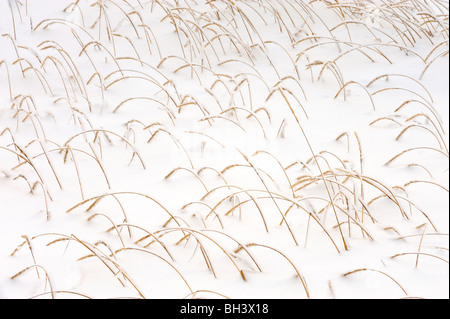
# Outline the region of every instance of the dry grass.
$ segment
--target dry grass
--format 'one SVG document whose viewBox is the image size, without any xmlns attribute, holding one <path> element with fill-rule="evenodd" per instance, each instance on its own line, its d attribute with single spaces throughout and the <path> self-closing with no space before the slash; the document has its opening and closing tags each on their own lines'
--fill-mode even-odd
<svg viewBox="0 0 450 319">
<path fill-rule="evenodd" d="M 146 290 L 121 264 L 137 255 L 161 262 L 184 283 L 181 295 L 194 299 L 201 295 L 228 298 L 228 294 L 200 287 L 189 278 L 189 261 L 182 261 L 187 253 L 217 280 L 228 267 L 246 283 L 263 272 L 258 257 L 274 251 L 274 263 L 287 261 L 294 270 L 306 298 L 315 298 L 297 264 L 298 259 L 269 242 L 245 241 L 228 227 L 236 215 L 269 238 L 274 233 L 287 234 L 289 251 L 311 248 L 318 233 L 339 256 L 362 240 L 373 243 L 394 231 L 403 239 L 395 224 L 386 225 L 384 220 L 400 220 L 405 223 L 424 223 L 417 251 L 399 253 L 390 257 L 415 256 L 415 268 L 425 256 L 448 263 L 443 256 L 425 251 L 424 240 L 439 233 L 430 212 L 421 209 L 411 189 L 418 186 L 448 193 L 448 187 L 434 178 L 435 170 L 425 159 L 430 156 L 448 169 L 447 128 L 435 107 L 437 102 L 423 81 L 439 62 L 448 58 L 448 1 L 333 1 L 268 0 L 206 1 L 203 7 L 194 1 L 108 1 L 76 1 L 66 6 L 62 13 L 77 19 L 48 18 L 31 23 L 34 13 L 26 2 L 8 1 L 11 25 L 1 39 L 5 44 L 0 55 L 2 110 L 0 142 L 0 170 L 11 185 L 22 184 L 31 197 L 42 195 L 47 222 L 52 223 L 52 214 L 65 210 L 75 216 L 88 214 L 89 228 L 107 222 L 107 239 L 90 240 L 74 234 L 45 233 L 25 237 L 12 254 L 16 257 L 25 245 L 31 254 L 32 264 L 10 277 L 17 281 L 33 268 L 41 281 L 45 274 L 45 291 L 33 297 L 66 295 L 88 298 L 90 294 L 54 286 L 46 267 L 36 262 L 41 239 L 52 237 L 44 246 L 50 253 L 57 242 L 75 243 L 86 253 L 74 261 L 95 260 L 123 287 L 131 287 L 132 297 L 147 298 Z M 408 175 L 409 180 L 385 181 L 366 166 L 371 146 L 364 133 L 349 130 L 332 139 L 334 151 L 316 146 L 314 133 L 327 131 L 307 124 L 318 118 L 311 87 L 319 87 L 334 105 L 358 103 L 358 112 L 369 112 L 371 120 L 362 130 L 387 129 L 397 152 L 380 154 L 386 169 L 417 169 L 425 175 Z M 395 65 L 398 55 L 406 56 L 422 69 L 416 77 L 407 74 L 379 72 L 367 82 L 352 78 L 346 67 L 349 60 L 368 65 Z M 138 169 L 145 191 L 116 176 L 115 169 Z M 170 189 L 159 200 L 155 186 L 148 187 L 149 174 L 157 174 L 160 185 L 189 185 Z M 406 289 L 387 272 L 370 268 L 360 268 L 343 274 L 344 278 L 363 272 L 375 272 L 390 279 L 408 297 Z M 296 159 L 292 163 L 268 146 L 289 141 L 284 148 Z M 205 154 L 211 149 L 228 153 L 212 165 Z M 136 215 L 163 222 L 158 225 L 133 223 Z M 131 206 L 129 197 L 146 201 L 144 207 Z M 24 35 L 38 38 L 37 45 L 22 39 Z M 414 142 L 413 134 L 420 134 L 427 143 Z M 156 172 L 160 160 L 167 171 Z M 31 31 L 22 30 L 28 17 Z M 69 192 L 68 201 L 60 200 L 63 192 Z M 121 165 L 123 156 L 129 158 L 128 165 Z M 187 201 L 173 209 L 179 198 Z M 335 295 L 334 285 L 328 281 L 330 291 Z M 240 148 L 239 142 L 246 143 L 247 150 Z"/>
</svg>

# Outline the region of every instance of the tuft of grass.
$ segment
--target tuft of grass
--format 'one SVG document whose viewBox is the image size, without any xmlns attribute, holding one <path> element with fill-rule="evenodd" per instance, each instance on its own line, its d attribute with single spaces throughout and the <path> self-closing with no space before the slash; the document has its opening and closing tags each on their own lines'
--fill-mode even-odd
<svg viewBox="0 0 450 319">
<path fill-rule="evenodd" d="M 103 265 L 102 270 L 131 297 L 147 298 L 147 287 L 139 287 L 144 273 L 135 274 L 124 267 L 124 260 L 143 256 L 158 263 L 152 271 L 156 275 L 166 267 L 182 285 L 180 293 L 186 298 L 213 297 L 229 298 L 229 294 L 204 287 L 202 281 L 187 273 L 193 269 L 218 279 L 227 271 L 243 280 L 233 288 L 252 284 L 253 277 L 263 278 L 263 268 L 257 257 L 275 252 L 274 266 L 286 261 L 294 271 L 306 298 L 312 298 L 314 274 L 299 272 L 297 252 L 330 246 L 340 259 L 352 253 L 352 246 L 378 244 L 379 234 L 400 239 L 420 237 L 418 246 L 405 242 L 412 249 L 393 255 L 392 260 L 411 255 L 418 269 L 420 260 L 430 257 L 448 264 L 448 260 L 428 248 L 428 236 L 449 236 L 438 232 L 437 213 L 421 208 L 424 194 L 414 195 L 413 187 L 448 192 L 448 187 L 438 177 L 448 165 L 447 125 L 438 112 L 441 103 L 427 86 L 427 77 L 449 57 L 448 1 L 376 1 L 220 0 L 201 3 L 194 1 L 99 1 L 88 3 L 77 0 L 64 5 L 59 15 L 36 22 L 37 10 L 26 1 L 10 1 L 3 18 L 11 23 L 1 38 L 0 69 L 4 102 L 0 110 L 0 172 L 15 196 L 41 196 L 48 225 L 57 228 L 56 222 L 62 220 L 69 235 L 55 232 L 22 237 L 12 256 L 22 258 L 18 252 L 27 246 L 32 264 L 11 276 L 18 286 L 25 273 L 34 269 L 39 280 L 45 280 L 45 289 L 31 298 L 65 296 L 92 298 L 80 291 L 69 291 L 54 281 L 45 260 L 61 242 L 67 244 L 64 255 L 79 263 L 91 261 Z M 335 138 L 327 135 L 330 128 L 319 126 L 326 117 L 317 101 L 339 107 L 344 103 L 353 108 L 353 96 L 362 93 L 358 109 L 367 114 L 367 125 L 359 118 L 352 119 L 336 108 L 336 122 L 341 114 L 352 126 Z M 377 166 L 368 131 L 376 135 L 378 130 L 393 138 L 381 137 L 394 148 L 381 149 L 378 155 L 385 164 Z M 411 298 L 403 286 L 386 271 L 360 267 L 343 275 L 347 277 L 372 271 L 387 278 Z M 82 215 L 88 218 L 81 220 L 90 240 L 81 239 L 71 223 Z M 403 72 L 385 71 L 397 67 L 399 59 L 416 68 Z M 324 278 L 332 297 L 336 296 L 338 282 Z M 127 166 L 119 161 L 119 151 L 131 156 Z M 405 173 L 404 179 L 389 173 L 396 169 Z M 143 208 L 132 204 L 137 198 L 145 199 Z M 81 249 L 81 256 L 68 249 L 69 244 Z M 323 134 L 326 146 L 321 146 L 316 132 Z M 182 173 L 187 186 L 177 188 Z M 404 229 L 415 229 L 418 233 L 402 235 Z M 367 74 L 355 75 L 354 68 L 362 68 Z M 172 284 L 172 279 L 164 278 L 157 283 Z M 51 218 L 61 210 L 71 214 Z M 415 133 L 431 139 L 414 140 Z M 42 207 L 30 207 L 30 215 L 35 209 L 42 213 Z M 42 248 L 38 239 L 49 239 Z M 386 225 L 385 216 L 396 221 Z M 154 224 L 162 215 L 164 224 Z"/>
</svg>

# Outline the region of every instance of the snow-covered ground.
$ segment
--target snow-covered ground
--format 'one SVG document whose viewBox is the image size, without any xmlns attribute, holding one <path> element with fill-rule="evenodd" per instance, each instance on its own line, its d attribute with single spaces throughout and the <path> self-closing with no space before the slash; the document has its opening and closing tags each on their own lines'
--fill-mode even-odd
<svg viewBox="0 0 450 319">
<path fill-rule="evenodd" d="M 448 114 L 449 110 L 448 67 L 448 1 L 382 0 L 337 1 L 265 0 L 114 0 L 28 0 L 4 0 L 0 2 L 0 250 L 0 298 L 449 298 Z"/>
</svg>

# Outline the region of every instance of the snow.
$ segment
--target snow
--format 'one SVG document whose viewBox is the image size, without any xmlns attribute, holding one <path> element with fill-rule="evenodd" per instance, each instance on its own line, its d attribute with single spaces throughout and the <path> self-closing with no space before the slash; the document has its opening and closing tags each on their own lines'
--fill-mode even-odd
<svg viewBox="0 0 450 319">
<path fill-rule="evenodd" d="M 331 6 L 327 1 L 167 1 L 44 1 L 4 1 L 0 3 L 0 287 L 0 298 L 310 298 L 314 299 L 379 298 L 449 298 L 448 245 L 449 206 L 448 187 L 448 1 L 385 1 L 367 0 Z"/>
</svg>

